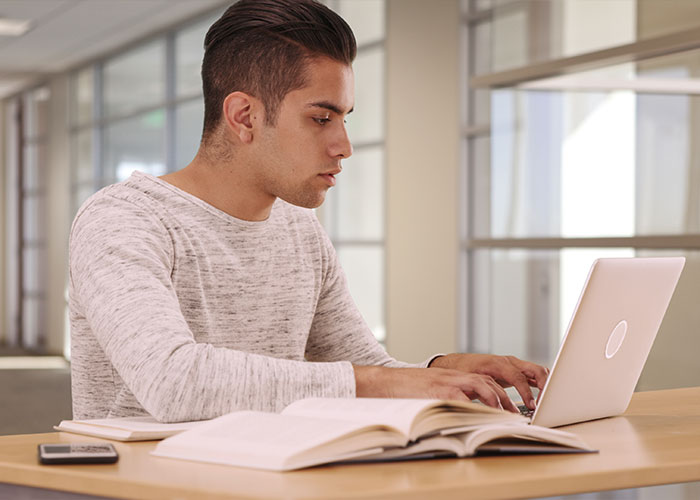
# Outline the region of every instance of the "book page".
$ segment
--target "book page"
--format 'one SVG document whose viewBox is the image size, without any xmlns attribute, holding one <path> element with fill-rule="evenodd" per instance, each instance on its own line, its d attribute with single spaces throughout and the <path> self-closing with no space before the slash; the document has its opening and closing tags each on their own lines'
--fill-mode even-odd
<svg viewBox="0 0 700 500">
<path fill-rule="evenodd" d="M 261 412 L 242 411 L 229 414 L 162 441 L 153 453 L 157 455 L 252 467 L 281 470 L 331 461 L 339 456 L 385 446 L 402 446 L 407 440 L 395 432 L 386 432 L 375 426 L 368 426 L 363 423 L 329 419 Z"/>
<path fill-rule="evenodd" d="M 367 456 L 354 461 L 388 461 L 408 459 L 420 459 L 442 457 L 464 456 L 465 452 L 464 444 L 458 438 L 447 436 L 432 436 L 413 443 L 405 447 L 387 449 L 372 455 Z"/>
<path fill-rule="evenodd" d="M 474 454 L 479 446 L 495 439 L 516 437 L 517 438 L 541 441 L 567 447 L 591 451 L 592 449 L 580 438 L 575 434 L 559 430 L 530 425 L 517 425 L 507 424 L 505 425 L 489 425 L 465 434 L 454 435 L 454 437 L 460 437 L 465 446 L 465 450 L 467 454 Z"/>
<path fill-rule="evenodd" d="M 314 417 L 324 416 L 323 417 L 369 424 L 378 424 L 394 427 L 408 437 L 411 432 L 411 428 L 416 416 L 426 409 L 440 403 L 440 400 L 422 399 L 357 398 L 306 398 L 292 403 L 283 410 L 281 414 Z"/>
<path fill-rule="evenodd" d="M 501 422 L 515 421 L 527 424 L 527 419 L 521 415 L 491 408 L 487 406 L 466 401 L 450 401 L 429 399 L 357 398 L 310 398 L 291 403 L 282 413 L 295 415 L 318 416 L 368 423 L 372 423 L 393 426 L 413 440 L 433 434 L 444 428 L 470 426 Z"/>
</svg>

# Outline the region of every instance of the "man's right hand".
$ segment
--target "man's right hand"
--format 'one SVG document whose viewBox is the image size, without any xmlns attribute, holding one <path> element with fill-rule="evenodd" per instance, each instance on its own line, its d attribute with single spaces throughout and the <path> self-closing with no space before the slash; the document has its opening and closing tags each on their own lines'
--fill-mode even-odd
<svg viewBox="0 0 700 500">
<path fill-rule="evenodd" d="M 419 398 L 465 400 L 478 399 L 483 403 L 492 407 L 505 409 L 514 412 L 519 411 L 502 387 L 490 376 L 450 369 L 440 368 L 391 368 L 376 366 L 354 366 L 357 397 Z"/>
</svg>

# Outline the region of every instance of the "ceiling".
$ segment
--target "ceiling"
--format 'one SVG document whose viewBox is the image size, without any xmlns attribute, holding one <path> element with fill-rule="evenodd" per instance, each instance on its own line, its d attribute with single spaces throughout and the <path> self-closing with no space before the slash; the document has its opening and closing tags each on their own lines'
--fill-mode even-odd
<svg viewBox="0 0 700 500">
<path fill-rule="evenodd" d="M 60 72 L 115 50 L 131 42 L 157 32 L 208 11 L 229 4 L 233 0 L 0 0 L 0 17 L 32 20 L 32 29 L 21 37 L 0 36 L 0 98 L 5 97 L 30 84 L 52 73 Z"/>
</svg>

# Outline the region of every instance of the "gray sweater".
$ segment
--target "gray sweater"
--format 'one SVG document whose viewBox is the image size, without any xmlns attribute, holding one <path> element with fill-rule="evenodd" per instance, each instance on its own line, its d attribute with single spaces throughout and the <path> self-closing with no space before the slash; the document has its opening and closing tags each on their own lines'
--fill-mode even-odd
<svg viewBox="0 0 700 500">
<path fill-rule="evenodd" d="M 277 200 L 266 222 L 241 221 L 156 177 L 137 172 L 124 182 L 107 187 L 88 199 L 75 217 L 70 238 L 70 302 L 73 417 L 79 419 L 149 414 L 164 422 L 206 419 L 239 409 L 278 411 L 294 400 L 310 396 L 353 397 L 356 389 L 352 365 L 415 366 L 393 360 L 374 338 L 350 296 L 344 276 L 331 243 L 312 211 Z"/>
</svg>

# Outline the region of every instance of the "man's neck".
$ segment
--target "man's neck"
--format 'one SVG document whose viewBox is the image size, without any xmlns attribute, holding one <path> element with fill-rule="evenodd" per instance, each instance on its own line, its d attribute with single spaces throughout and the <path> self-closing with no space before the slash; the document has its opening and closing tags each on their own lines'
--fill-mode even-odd
<svg viewBox="0 0 700 500">
<path fill-rule="evenodd" d="M 238 219 L 249 221 L 262 221 L 268 219 L 275 198 L 260 192 L 253 186 L 248 178 L 230 161 L 225 164 L 215 164 L 206 160 L 200 152 L 194 160 L 183 169 L 160 177 L 164 181 L 202 200 L 220 210 Z"/>
</svg>

